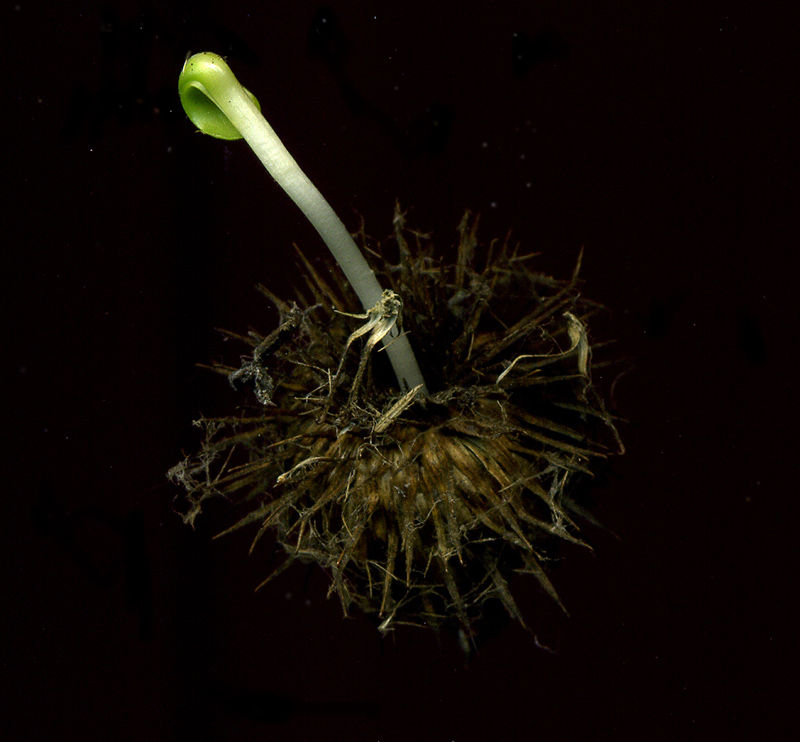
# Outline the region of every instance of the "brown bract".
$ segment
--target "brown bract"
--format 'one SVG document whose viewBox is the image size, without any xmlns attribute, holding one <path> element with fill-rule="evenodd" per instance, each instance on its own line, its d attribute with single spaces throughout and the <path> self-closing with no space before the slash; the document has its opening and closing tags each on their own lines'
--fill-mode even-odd
<svg viewBox="0 0 800 742">
<path fill-rule="evenodd" d="M 248 410 L 240 415 L 196 421 L 206 434 L 200 452 L 174 467 L 169 476 L 185 488 L 186 522 L 193 523 L 208 498 L 225 497 L 244 513 L 226 532 L 247 526 L 256 530 L 251 551 L 265 532 L 272 530 L 288 556 L 272 577 L 295 560 L 318 562 L 328 573 L 346 612 L 354 605 L 376 618 L 382 632 L 402 623 L 439 626 L 450 621 L 467 628 L 488 598 L 498 598 L 511 616 L 523 621 L 506 582 L 513 572 L 529 573 L 558 602 L 545 566 L 558 539 L 583 544 L 575 520 L 590 517 L 570 498 L 577 478 L 591 476 L 594 461 L 622 448 L 615 426 L 591 380 L 592 352 L 586 321 L 598 308 L 579 295 L 578 266 L 569 281 L 559 281 L 531 270 L 532 258 L 499 241 L 478 248 L 477 221 L 467 213 L 460 224 L 456 264 L 441 265 L 427 236 L 409 230 L 398 207 L 392 237 L 378 245 L 361 230 L 358 239 L 386 291 L 380 304 L 365 314 L 335 269 L 318 270 L 303 257 L 305 288 L 291 304 L 260 288 L 281 312 L 281 325 L 267 336 L 238 336 L 253 348 L 239 368 L 216 367 L 247 395 Z M 409 334 L 431 395 L 399 391 L 380 342 L 397 323 Z"/>
</svg>

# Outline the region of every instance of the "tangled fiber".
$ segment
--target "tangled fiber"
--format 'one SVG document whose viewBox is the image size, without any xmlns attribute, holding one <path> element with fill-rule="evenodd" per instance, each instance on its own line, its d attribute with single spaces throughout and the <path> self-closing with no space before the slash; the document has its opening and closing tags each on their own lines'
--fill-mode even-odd
<svg viewBox="0 0 800 742">
<path fill-rule="evenodd" d="M 290 303 L 259 287 L 280 312 L 280 326 L 268 335 L 234 335 L 252 348 L 238 368 L 217 366 L 248 401 L 237 415 L 196 420 L 206 435 L 199 453 L 182 461 L 168 474 L 185 489 L 184 521 L 192 524 L 209 498 L 226 498 L 241 515 L 225 533 L 248 526 L 255 530 L 251 553 L 265 532 L 274 532 L 287 557 L 265 582 L 296 560 L 318 562 L 327 572 L 347 614 L 353 605 L 374 617 L 383 632 L 403 623 L 469 627 L 488 598 L 498 599 L 513 618 L 523 621 L 507 584 L 514 571 L 531 574 L 556 601 L 560 601 L 545 569 L 556 541 L 584 544 L 575 520 L 592 518 L 571 497 L 576 480 L 592 473 L 594 463 L 622 447 L 613 419 L 591 381 L 592 353 L 586 321 L 599 308 L 579 295 L 578 264 L 570 280 L 560 281 L 530 270 L 532 257 L 498 240 L 478 250 L 477 221 L 468 212 L 460 222 L 456 263 L 441 265 L 428 236 L 409 229 L 399 208 L 395 210 L 393 236 L 379 244 L 362 230 L 356 237 L 386 291 L 380 304 L 365 314 L 335 267 L 324 274 L 303 257 L 305 287 Z M 431 394 L 399 390 L 380 343 L 396 324 L 408 332 Z"/>
</svg>

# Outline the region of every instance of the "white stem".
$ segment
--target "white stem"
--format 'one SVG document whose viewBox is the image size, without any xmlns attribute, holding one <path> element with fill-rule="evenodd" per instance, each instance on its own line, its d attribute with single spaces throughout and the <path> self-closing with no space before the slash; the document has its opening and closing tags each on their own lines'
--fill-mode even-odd
<svg viewBox="0 0 800 742">
<path fill-rule="evenodd" d="M 271 175 L 308 218 L 325 242 L 368 313 L 381 299 L 383 291 L 375 275 L 342 222 L 322 195 L 301 169 L 245 90 L 233 77 L 236 84 L 227 86 L 223 96 L 212 95 L 207 89 L 205 91 L 246 141 Z M 421 385 L 420 393 L 426 395 L 427 391 L 421 371 L 407 337 L 395 327 L 383 341 L 387 353 L 402 391 L 406 392 Z"/>
</svg>

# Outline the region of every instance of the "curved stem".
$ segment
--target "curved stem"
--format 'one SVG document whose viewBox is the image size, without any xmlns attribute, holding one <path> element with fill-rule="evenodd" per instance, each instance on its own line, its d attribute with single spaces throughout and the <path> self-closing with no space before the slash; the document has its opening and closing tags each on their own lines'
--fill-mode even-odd
<svg viewBox="0 0 800 742">
<path fill-rule="evenodd" d="M 223 59 L 211 52 L 193 55 L 185 64 L 179 80 L 179 90 L 184 108 L 192 121 L 205 133 L 227 139 L 244 138 L 266 169 L 306 216 L 318 232 L 339 264 L 367 313 L 381 301 L 383 291 L 376 277 L 344 225 L 326 200 L 301 169 L 262 114 L 256 100 L 238 81 Z M 401 389 L 405 391 L 419 387 L 422 394 L 427 394 L 424 379 L 407 337 L 395 328 L 383 341 Z"/>
</svg>

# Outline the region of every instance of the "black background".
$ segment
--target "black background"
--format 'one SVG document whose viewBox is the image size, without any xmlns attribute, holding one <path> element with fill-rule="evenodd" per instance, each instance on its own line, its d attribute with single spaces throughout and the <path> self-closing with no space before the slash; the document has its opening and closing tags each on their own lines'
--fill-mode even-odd
<svg viewBox="0 0 800 742">
<path fill-rule="evenodd" d="M 148 3 L 7 3 L 3 5 L 3 332 L 2 643 L 2 725 L 10 739 L 370 740 L 791 739 L 796 700 L 797 356 L 797 25 L 780 3 L 422 2 L 334 2 L 320 27 L 319 4 L 302 2 Z M 408 209 L 411 225 L 433 233 L 447 255 L 463 208 L 481 212 L 484 239 L 512 233 L 548 273 L 566 276 L 583 244 L 586 294 L 613 309 L 607 326 L 630 370 L 615 386 L 614 407 L 631 421 L 622 428 L 629 449 L 595 491 L 595 515 L 620 538 L 588 528 L 596 553 L 568 549 L 552 576 L 572 617 L 560 618 L 529 579 L 512 584 L 532 631 L 510 624 L 466 666 L 455 639 L 409 628 L 383 641 L 364 617 L 344 618 L 322 572 L 297 566 L 254 595 L 271 564 L 268 547 L 247 558 L 249 534 L 210 541 L 227 522 L 224 507 L 201 519 L 193 532 L 173 512 L 165 471 L 198 443 L 191 419 L 229 411 L 236 400 L 224 382 L 193 364 L 239 356 L 213 328 L 270 330 L 278 317 L 251 287 L 258 281 L 287 296 L 298 278 L 290 243 L 319 258 L 325 247 L 241 143 L 225 144 L 196 135 L 178 105 L 175 81 L 187 51 L 224 53 L 294 155 L 346 222 L 354 230 L 361 214 L 373 236 L 389 234 L 395 197 Z"/>
</svg>

